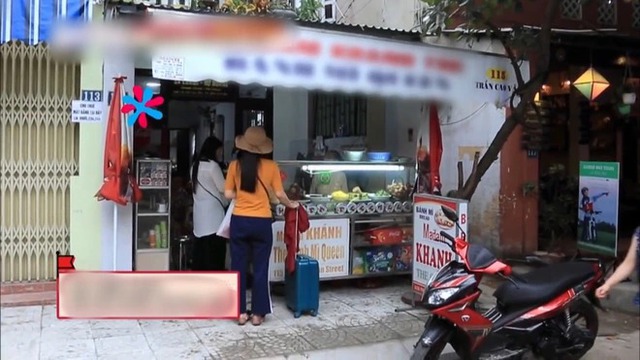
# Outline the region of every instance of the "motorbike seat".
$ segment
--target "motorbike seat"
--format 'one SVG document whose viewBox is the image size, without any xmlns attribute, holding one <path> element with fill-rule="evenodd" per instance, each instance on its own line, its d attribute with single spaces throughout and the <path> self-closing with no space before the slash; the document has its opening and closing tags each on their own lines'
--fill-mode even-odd
<svg viewBox="0 0 640 360">
<path fill-rule="evenodd" d="M 485 247 L 479 244 L 468 244 L 467 257 L 467 261 L 468 265 L 472 271 L 476 270 L 480 270 L 488 267 L 497 261 L 497 259 L 491 251 Z"/>
<path fill-rule="evenodd" d="M 587 280 L 595 274 L 595 270 L 592 263 L 584 262 L 566 262 L 550 265 L 530 272 L 522 275 L 517 275 L 512 277 L 513 282 L 507 280 L 495 290 L 494 295 L 497 299 L 499 304 L 508 308 L 515 308 L 538 305 L 542 305 L 556 297 L 573 286 L 575 286 Z"/>
</svg>

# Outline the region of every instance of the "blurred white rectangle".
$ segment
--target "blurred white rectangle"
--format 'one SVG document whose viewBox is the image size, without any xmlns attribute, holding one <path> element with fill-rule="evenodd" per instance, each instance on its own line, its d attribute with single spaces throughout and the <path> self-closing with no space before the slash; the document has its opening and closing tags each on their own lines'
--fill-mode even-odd
<svg viewBox="0 0 640 360">
<path fill-rule="evenodd" d="M 239 314 L 238 272 L 94 272 L 70 271 L 60 273 L 58 279 L 57 313 L 60 319 L 211 319 L 236 318 Z"/>
</svg>

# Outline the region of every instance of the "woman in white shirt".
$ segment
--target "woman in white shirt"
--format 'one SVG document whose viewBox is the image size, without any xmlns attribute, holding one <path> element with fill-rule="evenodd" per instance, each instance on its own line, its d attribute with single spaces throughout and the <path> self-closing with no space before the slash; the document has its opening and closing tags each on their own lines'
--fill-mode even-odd
<svg viewBox="0 0 640 360">
<path fill-rule="evenodd" d="M 224 196 L 225 179 L 223 173 L 224 164 L 222 160 L 223 156 L 223 143 L 215 137 L 210 137 L 205 140 L 200 151 L 196 156 L 192 170 L 193 206 L 193 230 L 195 238 L 193 253 L 193 270 L 208 271 L 220 271 L 225 270 L 226 249 L 227 247 L 226 240 L 216 235 L 224 216 L 229 203 Z"/>
</svg>

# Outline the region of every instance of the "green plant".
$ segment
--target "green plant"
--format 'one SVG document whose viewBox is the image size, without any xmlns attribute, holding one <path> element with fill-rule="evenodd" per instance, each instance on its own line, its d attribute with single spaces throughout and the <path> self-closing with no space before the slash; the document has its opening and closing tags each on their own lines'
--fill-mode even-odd
<svg viewBox="0 0 640 360">
<path fill-rule="evenodd" d="M 427 5 L 416 13 L 421 24 L 421 29 L 424 36 L 448 36 L 448 31 L 456 31 L 460 40 L 466 40 L 471 47 L 481 36 L 498 41 L 502 46 L 513 71 L 513 76 L 509 81 L 513 89 L 507 102 L 509 113 L 473 170 L 454 195 L 459 198 L 471 200 L 482 178 L 499 156 L 500 152 L 512 133 L 525 122 L 529 105 L 537 106 L 534 101 L 535 96 L 547 79 L 551 63 L 552 26 L 559 17 L 561 1 L 523 0 L 421 0 Z M 536 8 L 535 16 L 532 12 L 527 24 L 516 22 L 510 25 L 511 31 L 505 31 L 500 23 L 494 22 L 502 12 L 521 12 Z M 523 60 L 535 59 L 531 71 L 534 75 L 529 77 L 529 68 L 521 68 Z M 535 28 L 528 26 L 531 22 L 535 23 Z"/>
<path fill-rule="evenodd" d="M 579 182 L 577 177 L 568 175 L 563 165 L 557 164 L 552 166 L 540 177 L 539 188 L 539 220 L 540 248 L 552 251 L 557 245 L 560 240 L 575 239 L 577 228 L 577 220 L 578 192 Z"/>
<path fill-rule="evenodd" d="M 319 10 L 323 8 L 323 3 L 319 0 L 302 0 L 300 6 L 296 11 L 297 19 L 303 21 L 321 21 Z"/>
<path fill-rule="evenodd" d="M 251 14 L 256 12 L 257 7 L 252 3 L 246 0 L 225 0 L 223 4 L 222 4 L 220 8 L 222 12 L 228 13 L 239 14 Z"/>
</svg>

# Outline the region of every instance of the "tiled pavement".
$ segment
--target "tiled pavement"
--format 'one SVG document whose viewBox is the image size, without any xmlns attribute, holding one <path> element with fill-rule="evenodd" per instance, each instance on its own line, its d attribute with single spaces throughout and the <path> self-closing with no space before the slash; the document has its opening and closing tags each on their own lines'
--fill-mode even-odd
<svg viewBox="0 0 640 360">
<path fill-rule="evenodd" d="M 35 306 L 2 308 L 1 359 L 45 360 L 50 359 L 81 360 L 96 359 L 145 359 L 249 359 L 298 354 L 318 350 L 356 345 L 377 343 L 389 340 L 417 337 L 422 330 L 426 314 L 425 310 L 395 311 L 408 308 L 400 299 L 402 293 L 410 289 L 409 282 L 400 279 L 394 284 L 375 289 L 339 288 L 322 291 L 320 309 L 318 317 L 304 316 L 296 320 L 286 307 L 282 297 L 274 296 L 274 312 L 261 327 L 254 327 L 249 324 L 242 327 L 231 321 L 219 320 L 173 321 L 145 321 L 123 320 L 105 321 L 59 320 L 55 317 L 55 306 Z"/>
</svg>

